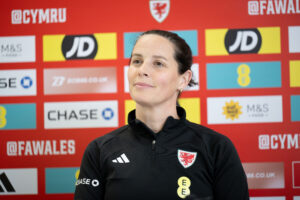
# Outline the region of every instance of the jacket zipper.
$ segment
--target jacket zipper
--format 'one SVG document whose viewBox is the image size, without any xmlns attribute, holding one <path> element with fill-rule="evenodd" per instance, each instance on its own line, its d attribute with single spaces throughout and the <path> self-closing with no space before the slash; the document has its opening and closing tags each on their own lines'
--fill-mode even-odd
<svg viewBox="0 0 300 200">
<path fill-rule="evenodd" d="M 156 142 L 155 138 L 152 142 L 152 150 L 155 151 L 155 146 Z"/>
<path fill-rule="evenodd" d="M 156 140 L 154 140 L 156 139 L 152 140 L 152 157 L 151 155 L 152 159 L 152 163 L 153 162 L 155 161 L 156 153 Z"/>
</svg>

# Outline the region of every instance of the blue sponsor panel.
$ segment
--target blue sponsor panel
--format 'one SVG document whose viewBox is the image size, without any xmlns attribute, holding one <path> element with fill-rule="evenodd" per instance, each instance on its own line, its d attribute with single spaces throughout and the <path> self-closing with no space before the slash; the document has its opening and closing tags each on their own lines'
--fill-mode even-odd
<svg viewBox="0 0 300 200">
<path fill-rule="evenodd" d="M 297 122 L 295 121 L 300 121 L 300 95 L 292 95 L 291 98 L 291 121 Z"/>
<path fill-rule="evenodd" d="M 197 30 L 186 30 L 182 31 L 171 31 L 177 34 L 185 40 L 190 47 L 192 51 L 192 55 L 195 56 L 199 55 L 198 54 L 198 43 Z M 125 58 L 129 58 L 131 57 L 131 53 L 136 41 L 136 40 L 138 37 L 142 32 L 131 32 L 129 33 L 124 33 L 124 56 Z"/>
<path fill-rule="evenodd" d="M 36 127 L 36 105 L 34 104 L 0 104 L 0 130 L 19 129 L 35 129 Z"/>
<path fill-rule="evenodd" d="M 278 61 L 274 61 L 272 62 L 257 62 L 235 63 L 214 63 L 206 65 L 207 77 L 207 89 L 226 89 L 249 88 L 266 88 L 281 87 L 281 63 Z"/>
<path fill-rule="evenodd" d="M 79 168 L 46 168 L 45 170 L 46 194 L 57 194 L 70 193 L 74 193 L 75 191 L 75 184 L 77 179 L 76 174 L 79 170 Z"/>
</svg>

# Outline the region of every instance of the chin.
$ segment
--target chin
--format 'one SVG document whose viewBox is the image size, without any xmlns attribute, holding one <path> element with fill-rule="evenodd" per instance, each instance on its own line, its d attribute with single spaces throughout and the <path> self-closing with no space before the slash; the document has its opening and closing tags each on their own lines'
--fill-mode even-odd
<svg viewBox="0 0 300 200">
<path fill-rule="evenodd" d="M 148 98 L 145 96 L 139 97 L 135 96 L 131 96 L 134 101 L 138 104 L 141 105 L 146 105 L 144 106 L 148 105 L 152 105 L 150 104 L 154 102 L 150 99 L 152 98 Z"/>
</svg>

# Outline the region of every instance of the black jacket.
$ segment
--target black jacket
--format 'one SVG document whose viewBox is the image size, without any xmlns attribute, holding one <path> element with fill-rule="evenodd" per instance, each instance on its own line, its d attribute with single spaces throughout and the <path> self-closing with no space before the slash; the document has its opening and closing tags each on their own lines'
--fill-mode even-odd
<svg viewBox="0 0 300 200">
<path fill-rule="evenodd" d="M 135 118 L 135 111 L 130 112 L 128 116 L 129 125 L 124 126 L 108 134 L 96 139 L 89 144 L 83 156 L 79 177 L 76 183 L 75 200 L 156 200 L 160 199 L 165 200 L 174 200 L 178 199 L 195 200 L 248 200 L 249 198 L 246 176 L 237 153 L 232 143 L 228 138 L 205 127 L 187 121 L 185 117 L 185 112 L 183 108 L 178 107 L 177 110 L 180 120 L 168 117 L 161 131 L 155 134 L 143 123 Z"/>
</svg>

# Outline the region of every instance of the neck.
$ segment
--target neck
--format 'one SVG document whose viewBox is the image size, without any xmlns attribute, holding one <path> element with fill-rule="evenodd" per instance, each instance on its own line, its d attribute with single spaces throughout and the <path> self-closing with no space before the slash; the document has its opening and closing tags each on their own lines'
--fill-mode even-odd
<svg viewBox="0 0 300 200">
<path fill-rule="evenodd" d="M 155 133 L 159 132 L 162 129 L 165 122 L 168 117 L 171 116 L 176 119 L 180 118 L 177 116 L 176 104 L 171 106 L 144 106 L 137 103 L 136 106 L 136 118 L 143 122 L 144 123 Z"/>
</svg>

